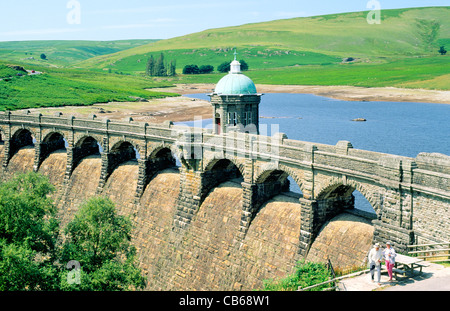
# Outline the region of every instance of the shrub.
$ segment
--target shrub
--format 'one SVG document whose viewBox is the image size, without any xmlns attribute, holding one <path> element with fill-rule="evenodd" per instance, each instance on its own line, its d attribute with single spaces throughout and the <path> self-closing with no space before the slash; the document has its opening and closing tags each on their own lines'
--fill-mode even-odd
<svg viewBox="0 0 450 311">
<path fill-rule="evenodd" d="M 186 65 L 183 69 L 183 74 L 199 74 L 199 67 L 197 65 L 191 64 L 193 65 Z"/>
<path fill-rule="evenodd" d="M 201 74 L 206 74 L 210 73 L 214 71 L 214 67 L 210 65 L 202 65 L 201 67 L 200 65 L 199 72 Z"/>
<path fill-rule="evenodd" d="M 225 73 L 230 71 L 230 62 L 225 62 L 221 63 L 218 67 L 217 70 L 222 73 Z"/>
<path fill-rule="evenodd" d="M 322 263 L 317 263 L 301 261 L 297 263 L 296 270 L 293 274 L 286 277 L 280 280 L 265 280 L 263 286 L 263 290 L 270 291 L 297 291 L 299 286 L 303 288 L 324 282 L 329 280 L 331 274 L 326 265 Z M 325 284 L 312 289 L 312 291 L 319 291 L 331 287 L 331 284 Z"/>
</svg>

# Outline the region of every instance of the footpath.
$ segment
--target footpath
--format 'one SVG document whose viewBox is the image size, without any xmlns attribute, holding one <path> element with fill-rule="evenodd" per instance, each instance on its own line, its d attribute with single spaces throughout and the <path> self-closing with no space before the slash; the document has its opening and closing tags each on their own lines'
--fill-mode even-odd
<svg viewBox="0 0 450 311">
<path fill-rule="evenodd" d="M 388 277 L 386 269 L 382 270 L 381 279 L 381 285 L 371 281 L 368 273 L 342 280 L 338 284 L 338 290 L 341 291 L 450 291 L 450 267 L 444 267 L 443 265 L 427 262 L 428 267 L 423 267 L 422 273 L 415 271 L 413 276 L 399 276 L 398 279 L 393 278 L 393 282 L 388 282 Z"/>
</svg>

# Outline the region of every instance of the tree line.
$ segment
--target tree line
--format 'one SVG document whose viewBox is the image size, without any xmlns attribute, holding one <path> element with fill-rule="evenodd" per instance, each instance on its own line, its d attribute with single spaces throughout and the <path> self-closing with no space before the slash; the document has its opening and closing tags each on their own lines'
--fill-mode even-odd
<svg viewBox="0 0 450 311">
<path fill-rule="evenodd" d="M 214 67 L 211 65 L 203 65 L 199 67 L 199 66 L 195 64 L 190 64 L 192 65 L 186 65 L 183 69 L 183 74 L 206 74 L 211 73 L 214 71 Z M 217 72 L 225 73 L 230 71 L 230 65 L 231 61 L 227 62 L 224 62 L 220 64 L 217 68 Z M 241 71 L 246 71 L 250 68 L 245 60 L 240 60 L 241 66 Z"/>
<path fill-rule="evenodd" d="M 176 60 L 174 60 L 166 61 L 163 53 L 161 53 L 159 57 L 156 59 L 151 55 L 147 62 L 146 71 L 146 75 L 149 76 L 165 77 L 166 76 L 175 76 L 176 74 Z"/>
</svg>

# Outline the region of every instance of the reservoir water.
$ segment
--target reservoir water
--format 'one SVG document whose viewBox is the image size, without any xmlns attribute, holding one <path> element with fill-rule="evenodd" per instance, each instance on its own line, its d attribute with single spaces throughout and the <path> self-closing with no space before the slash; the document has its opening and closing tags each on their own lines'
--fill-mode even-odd
<svg viewBox="0 0 450 311">
<path fill-rule="evenodd" d="M 279 128 L 279 132 L 285 133 L 290 139 L 334 145 L 341 140 L 350 141 L 355 149 L 359 149 L 405 156 L 415 158 L 420 152 L 439 153 L 450 155 L 450 105 L 425 103 L 401 102 L 380 102 L 344 101 L 308 94 L 296 94 L 272 93 L 263 95 L 260 106 L 260 132 L 269 135 L 272 128 Z M 369 203 L 355 190 L 356 204 L 357 208 L 369 211 L 373 211 Z M 190 94 L 185 97 L 209 100 L 208 94 Z M 212 119 L 203 120 L 203 127 L 212 127 Z M 358 118 L 362 118 L 368 120 L 364 122 L 351 121 Z M 193 127 L 194 122 L 182 122 Z M 293 185 L 292 191 L 299 190 Z M 292 179 L 291 184 L 295 184 Z"/>
</svg>

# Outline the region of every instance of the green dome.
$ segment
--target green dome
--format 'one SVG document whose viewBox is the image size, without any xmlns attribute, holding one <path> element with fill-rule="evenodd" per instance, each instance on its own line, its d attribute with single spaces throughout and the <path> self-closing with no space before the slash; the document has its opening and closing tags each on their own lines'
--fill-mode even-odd
<svg viewBox="0 0 450 311">
<path fill-rule="evenodd" d="M 239 94 L 248 95 L 252 95 L 257 93 L 255 85 L 251 79 L 244 75 L 240 73 L 230 73 L 224 77 L 220 80 L 216 86 L 215 91 L 218 95 L 241 95 Z"/>
</svg>

